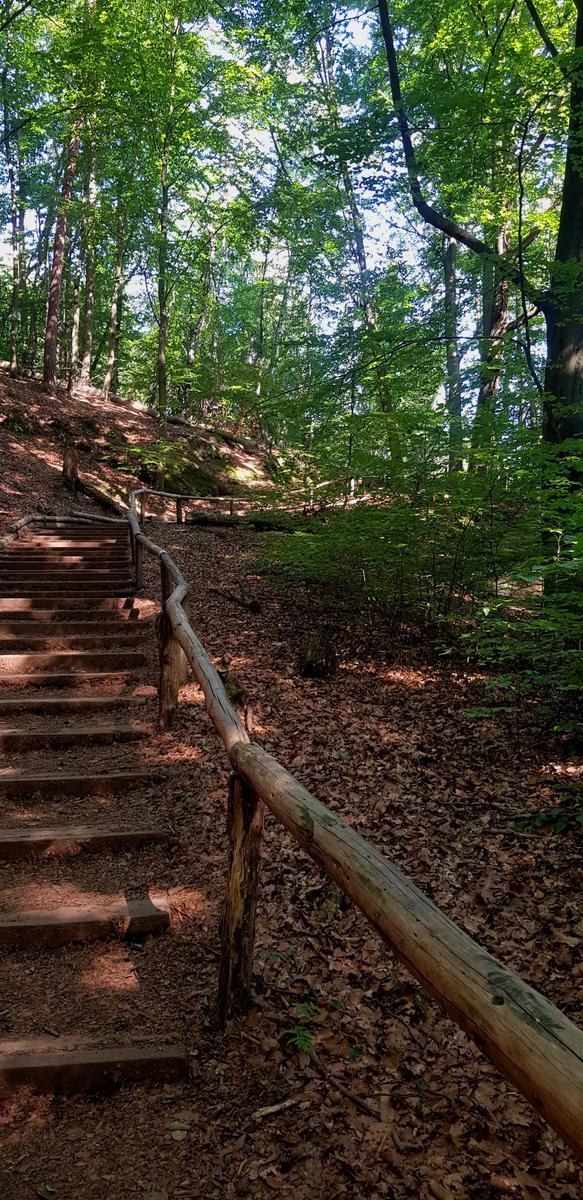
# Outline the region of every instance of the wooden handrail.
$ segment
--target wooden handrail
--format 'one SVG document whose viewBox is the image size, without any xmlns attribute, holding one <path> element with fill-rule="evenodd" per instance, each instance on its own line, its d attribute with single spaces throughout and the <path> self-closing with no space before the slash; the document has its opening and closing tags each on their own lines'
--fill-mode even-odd
<svg viewBox="0 0 583 1200">
<path fill-rule="evenodd" d="M 190 587 L 171 557 L 137 530 L 135 492 L 131 497 L 128 518 L 135 543 L 155 555 L 178 583 L 162 604 L 174 637 L 184 652 L 203 691 L 209 714 L 226 748 L 236 775 L 229 796 L 230 867 L 227 900 L 223 921 L 223 953 L 220 1010 L 224 1017 L 231 1015 L 230 998 L 250 985 L 262 801 L 295 839 L 365 914 L 366 918 L 424 986 L 576 1152 L 583 1156 L 583 1032 L 540 994 L 481 947 L 444 915 L 394 864 L 315 797 L 276 760 L 249 739 L 246 728 L 230 702 L 222 682 L 205 649 L 194 632 L 183 606 Z"/>
<path fill-rule="evenodd" d="M 583 1152 L 583 1032 L 550 1003 L 477 944 L 438 909 L 400 870 L 350 826 L 306 790 L 293 776 L 259 746 L 235 744 L 230 751 L 231 762 L 240 775 L 307 852 L 349 896 L 421 983 L 467 1032 L 576 1151 Z"/>
</svg>

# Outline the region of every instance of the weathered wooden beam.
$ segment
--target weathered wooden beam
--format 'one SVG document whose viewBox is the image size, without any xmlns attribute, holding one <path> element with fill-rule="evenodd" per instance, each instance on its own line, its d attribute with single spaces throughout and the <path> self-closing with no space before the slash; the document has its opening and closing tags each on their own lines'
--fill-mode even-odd
<svg viewBox="0 0 583 1200">
<path fill-rule="evenodd" d="M 160 669 L 159 692 L 159 726 L 162 731 L 172 728 L 178 707 L 178 697 L 180 688 L 188 676 L 188 662 L 181 646 L 175 637 L 171 621 L 166 612 L 166 603 L 175 587 L 173 561 L 167 553 L 163 552 L 160 557 L 161 585 L 161 611 L 156 622 L 156 629 L 158 640 Z"/>
<path fill-rule="evenodd" d="M 134 566 L 135 568 L 136 588 L 138 591 L 142 589 L 143 585 L 143 547 L 141 537 L 137 537 L 135 541 Z"/>
<path fill-rule="evenodd" d="M 426 989 L 473 1038 L 480 1047 L 576 1152 L 583 1155 L 583 1032 L 548 1001 L 459 929 L 390 861 L 312 795 L 272 757 L 256 745 L 232 744 L 229 753 L 232 765 L 305 850 L 348 895 Z"/>
<path fill-rule="evenodd" d="M 229 854 L 226 896 L 221 921 L 221 959 L 217 1003 L 218 1024 L 223 1027 L 226 1021 L 246 1011 L 250 1005 L 259 863 L 262 837 L 264 806 L 250 787 L 235 774 L 230 779 L 229 790 L 227 826 Z"/>
<path fill-rule="evenodd" d="M 182 498 L 176 497 L 176 514 L 177 524 L 182 524 L 184 521 L 183 503 Z"/>
</svg>

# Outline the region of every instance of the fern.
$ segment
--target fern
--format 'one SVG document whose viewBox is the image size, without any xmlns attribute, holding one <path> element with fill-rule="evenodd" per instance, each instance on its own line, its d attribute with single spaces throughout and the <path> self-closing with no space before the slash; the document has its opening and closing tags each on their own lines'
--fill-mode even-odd
<svg viewBox="0 0 583 1200">
<path fill-rule="evenodd" d="M 312 1053 L 314 1042 L 313 1034 L 308 1029 L 300 1025 L 292 1027 L 288 1032 L 288 1040 L 295 1049 L 308 1055 Z"/>
</svg>

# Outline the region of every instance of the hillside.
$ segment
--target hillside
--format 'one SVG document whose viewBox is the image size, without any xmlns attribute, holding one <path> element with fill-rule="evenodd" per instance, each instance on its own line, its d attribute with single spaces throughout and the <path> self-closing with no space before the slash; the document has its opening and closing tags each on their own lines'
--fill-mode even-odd
<svg viewBox="0 0 583 1200">
<path fill-rule="evenodd" d="M 98 391 L 88 389 L 72 397 L 62 388 L 53 397 L 31 379 L 11 379 L 8 374 L 0 373 L 0 443 L 3 467 L 0 488 L 0 520 L 3 528 L 17 517 L 40 506 L 59 511 L 70 508 L 71 495 L 62 488 L 61 477 L 64 446 L 77 446 L 81 476 L 124 503 L 131 489 L 145 484 L 158 488 L 159 468 L 163 466 L 165 489 L 201 495 L 235 495 L 255 490 L 264 491 L 273 485 L 268 465 L 278 465 L 272 455 L 250 439 L 227 430 L 205 426 L 188 426 L 185 421 L 168 424 L 164 443 L 160 447 L 156 417 L 117 398 L 104 403 Z"/>
</svg>

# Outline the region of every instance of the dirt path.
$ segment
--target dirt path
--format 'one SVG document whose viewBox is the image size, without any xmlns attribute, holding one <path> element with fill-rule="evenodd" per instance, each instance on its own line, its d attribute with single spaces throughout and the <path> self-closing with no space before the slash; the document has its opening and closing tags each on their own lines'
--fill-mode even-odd
<svg viewBox="0 0 583 1200">
<path fill-rule="evenodd" d="M 122 798 L 124 814 L 170 821 L 177 839 L 172 848 L 114 857 L 116 875 L 125 890 L 137 880 L 163 887 L 172 899 L 173 932 L 135 945 L 113 941 L 26 954 L 17 973 L 4 960 L 5 1036 L 29 1018 L 62 1035 L 91 1020 L 118 1037 L 136 1026 L 186 1040 L 191 1076 L 183 1082 L 122 1088 L 110 1094 L 54 1099 L 20 1091 L 2 1104 L 2 1166 L 5 1194 L 14 1200 L 40 1196 L 54 1200 L 166 1200 L 279 1195 L 317 1200 L 345 1197 L 488 1198 L 505 1195 L 555 1199 L 581 1197 L 583 1178 L 554 1135 L 405 974 L 361 918 L 272 821 L 268 822 L 259 906 L 254 1009 L 219 1038 L 208 1023 L 217 977 L 217 922 L 225 875 L 224 821 L 228 769 L 194 683 L 185 686 L 175 730 L 149 738 L 147 758 L 170 768 L 167 778 Z M 316 793 L 390 856 L 455 920 L 573 1017 L 581 1019 L 580 902 L 581 866 L 572 837 L 517 836 L 511 816 L 549 804 L 559 781 L 572 778 L 574 764 L 547 761 L 526 745 L 516 746 L 506 730 L 470 722 L 464 714 L 474 701 L 468 684 L 411 653 L 359 652 L 357 632 L 339 632 L 340 669 L 327 683 L 299 679 L 295 662 L 298 632 L 306 617 L 305 598 L 255 570 L 257 539 L 231 533 L 166 528 L 153 531 L 196 585 L 191 611 L 196 629 L 213 656 L 228 652 L 253 704 L 255 736 Z M 208 583 L 244 578 L 264 607 L 255 617 L 207 592 Z M 83 885 L 93 895 L 107 894 L 113 859 L 85 858 Z M 43 866 L 43 887 L 70 896 L 71 864 Z M 70 820 L 75 806 L 70 796 L 55 804 L 54 819 Z M 364 1113 L 335 1086 L 335 1079 L 379 1114 Z M 312 1039 L 325 1070 L 324 1078 L 304 1051 Z M 110 817 L 115 803 L 94 798 L 92 812 Z M 30 866 L 21 877 L 30 898 L 39 882 Z M 17 885 L 11 867 L 0 889 L 7 896 Z M 144 595 L 158 596 L 153 568 Z M 39 821 L 38 801 L 28 802 L 29 820 Z"/>
</svg>

